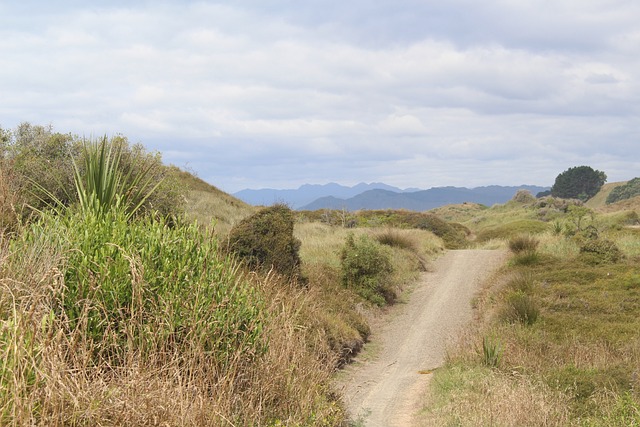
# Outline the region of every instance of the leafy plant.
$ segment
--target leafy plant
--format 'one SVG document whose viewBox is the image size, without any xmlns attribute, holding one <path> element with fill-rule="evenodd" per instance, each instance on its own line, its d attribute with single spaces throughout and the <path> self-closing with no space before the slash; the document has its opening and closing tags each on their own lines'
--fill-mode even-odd
<svg viewBox="0 0 640 427">
<path fill-rule="evenodd" d="M 387 250 L 367 236 L 362 234 L 357 240 L 353 234 L 349 234 L 340 255 L 342 270 L 342 279 L 345 286 L 353 288 L 363 297 L 380 306 L 393 301 L 396 293 L 388 287 L 387 282 L 393 270 L 391 262 L 391 257 Z"/>
<path fill-rule="evenodd" d="M 86 213 L 91 212 L 102 216 L 112 208 L 120 206 L 124 207 L 128 218 L 135 214 L 160 184 L 159 181 L 152 186 L 149 168 L 123 174 L 120 162 L 123 151 L 112 143 L 111 145 L 105 136 L 100 142 L 95 141 L 85 142 L 83 146 L 83 168 L 80 168 L 76 161 L 73 161 L 74 171 L 74 181 L 81 210 Z"/>
</svg>

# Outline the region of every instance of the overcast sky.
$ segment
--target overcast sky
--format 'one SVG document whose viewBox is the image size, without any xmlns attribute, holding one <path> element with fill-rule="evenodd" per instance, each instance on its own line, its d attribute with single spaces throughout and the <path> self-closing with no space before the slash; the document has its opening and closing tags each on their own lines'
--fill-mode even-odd
<svg viewBox="0 0 640 427">
<path fill-rule="evenodd" d="M 404 187 L 552 184 L 557 175 L 571 166 L 588 165 L 607 173 L 610 182 L 640 177 L 640 1 L 634 0 L 385 0 L 114 1 L 110 0 L 0 1 L 0 127 L 13 129 L 22 121 L 53 126 L 56 131 L 87 136 L 122 134 L 162 153 L 165 162 L 193 170 L 205 180 L 231 193 L 245 188 L 295 188 L 304 183 L 337 182 L 346 185 L 373 181 Z"/>
</svg>

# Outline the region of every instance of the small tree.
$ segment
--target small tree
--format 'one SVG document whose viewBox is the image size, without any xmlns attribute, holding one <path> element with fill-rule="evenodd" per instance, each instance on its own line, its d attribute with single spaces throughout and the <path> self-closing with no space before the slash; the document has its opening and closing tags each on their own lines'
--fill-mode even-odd
<svg viewBox="0 0 640 427">
<path fill-rule="evenodd" d="M 594 169 L 588 166 L 577 166 L 569 169 L 558 175 L 552 188 L 551 193 L 554 197 L 579 199 L 585 201 L 596 195 L 607 179 L 606 173 Z"/>
</svg>

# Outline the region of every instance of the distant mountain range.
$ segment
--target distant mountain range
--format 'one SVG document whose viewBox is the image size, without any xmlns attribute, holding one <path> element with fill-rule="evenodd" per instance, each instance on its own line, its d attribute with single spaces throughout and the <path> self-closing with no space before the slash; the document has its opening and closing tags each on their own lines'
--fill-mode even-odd
<svg viewBox="0 0 640 427">
<path fill-rule="evenodd" d="M 275 203 L 284 203 L 299 210 L 338 209 L 356 210 L 369 209 L 405 209 L 419 211 L 423 211 L 450 204 L 454 204 L 467 202 L 478 203 L 489 206 L 509 201 L 520 188 L 530 191 L 534 195 L 550 188 L 532 185 L 512 186 L 489 186 L 472 188 L 456 187 L 437 187 L 426 190 L 412 188 L 404 190 L 381 183 L 359 184 L 353 187 L 344 186 L 334 183 L 322 185 L 315 185 L 305 184 L 297 189 L 283 190 L 268 189 L 256 190 L 242 190 L 232 195 L 252 205 L 271 205 Z"/>
</svg>

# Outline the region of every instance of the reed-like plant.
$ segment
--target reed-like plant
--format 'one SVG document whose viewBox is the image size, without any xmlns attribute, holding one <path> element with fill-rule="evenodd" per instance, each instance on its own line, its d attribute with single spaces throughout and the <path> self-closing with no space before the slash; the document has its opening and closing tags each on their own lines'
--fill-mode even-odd
<svg viewBox="0 0 640 427">
<path fill-rule="evenodd" d="M 482 347 L 483 353 L 483 363 L 487 366 L 493 368 L 497 367 L 499 365 L 502 355 L 502 347 L 498 338 L 486 336 L 483 339 Z"/>
<path fill-rule="evenodd" d="M 74 174 L 74 180 L 80 207 L 83 212 L 91 212 L 102 215 L 115 206 L 122 206 L 127 213 L 128 219 L 135 214 L 160 184 L 159 182 L 152 186 L 152 177 L 148 169 L 143 169 L 124 175 L 120 167 L 122 152 L 121 147 L 111 144 L 105 136 L 101 141 L 85 141 L 83 145 L 81 165 L 73 158 Z"/>
</svg>

